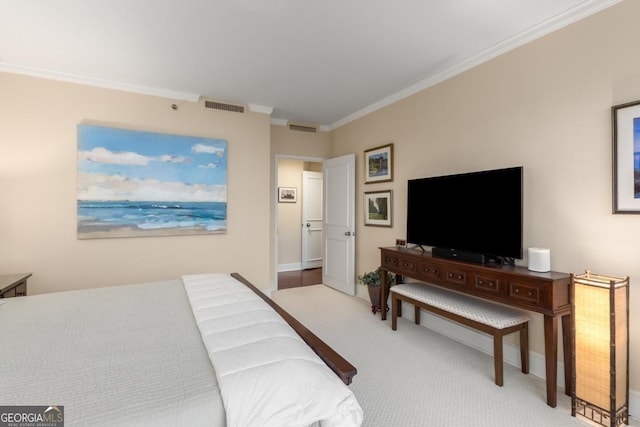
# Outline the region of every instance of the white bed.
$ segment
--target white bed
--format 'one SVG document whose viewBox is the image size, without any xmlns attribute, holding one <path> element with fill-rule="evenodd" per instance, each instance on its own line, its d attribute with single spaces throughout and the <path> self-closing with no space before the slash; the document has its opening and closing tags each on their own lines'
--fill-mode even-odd
<svg viewBox="0 0 640 427">
<path fill-rule="evenodd" d="M 0 405 L 64 405 L 66 425 L 269 426 L 356 426 L 361 424 L 363 413 L 353 394 L 346 385 L 355 371 L 341 380 L 283 319 L 281 310 L 268 299 L 239 276 L 213 274 L 186 276 L 177 280 L 56 293 L 8 299 L 0 307 Z"/>
</svg>

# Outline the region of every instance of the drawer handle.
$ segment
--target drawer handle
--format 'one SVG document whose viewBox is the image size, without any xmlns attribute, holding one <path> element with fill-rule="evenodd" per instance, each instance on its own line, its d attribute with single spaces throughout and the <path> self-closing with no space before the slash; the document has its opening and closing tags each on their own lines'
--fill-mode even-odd
<svg viewBox="0 0 640 427">
<path fill-rule="evenodd" d="M 529 297 L 532 297 L 533 296 L 533 292 L 531 291 L 529 291 L 528 294 Z"/>
<path fill-rule="evenodd" d="M 515 294 L 519 294 L 520 291 L 517 287 L 514 291 Z"/>
</svg>

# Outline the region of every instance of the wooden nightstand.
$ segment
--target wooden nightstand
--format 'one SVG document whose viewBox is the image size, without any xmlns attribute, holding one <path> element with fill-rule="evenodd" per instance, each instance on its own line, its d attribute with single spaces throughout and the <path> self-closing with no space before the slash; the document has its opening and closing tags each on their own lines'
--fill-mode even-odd
<svg viewBox="0 0 640 427">
<path fill-rule="evenodd" d="M 22 273 L 20 274 L 16 274 L 0 275 L 0 298 L 18 297 L 27 295 L 27 280 L 33 273 Z"/>
</svg>

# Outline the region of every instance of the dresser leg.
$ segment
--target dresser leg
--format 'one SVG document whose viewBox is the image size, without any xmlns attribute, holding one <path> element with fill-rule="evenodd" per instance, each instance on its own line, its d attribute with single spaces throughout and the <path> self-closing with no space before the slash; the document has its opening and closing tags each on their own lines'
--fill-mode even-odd
<svg viewBox="0 0 640 427">
<path fill-rule="evenodd" d="M 552 407 L 556 407 L 557 401 L 557 337 L 558 321 L 556 316 L 544 315 L 545 352 L 546 376 L 547 400 L 547 404 Z"/>
</svg>

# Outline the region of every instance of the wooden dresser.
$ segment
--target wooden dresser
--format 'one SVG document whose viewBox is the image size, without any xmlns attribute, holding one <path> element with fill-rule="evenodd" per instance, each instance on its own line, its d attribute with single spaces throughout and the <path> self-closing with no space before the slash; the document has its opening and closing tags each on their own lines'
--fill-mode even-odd
<svg viewBox="0 0 640 427">
<path fill-rule="evenodd" d="M 16 274 L 0 275 L 0 298 L 18 297 L 27 295 L 27 280 L 31 275 L 31 273 L 22 273 L 20 274 Z"/>
<path fill-rule="evenodd" d="M 381 248 L 382 281 L 387 281 L 387 271 L 399 275 L 399 282 L 404 276 L 460 292 L 544 315 L 545 356 L 546 370 L 547 404 L 553 408 L 557 404 L 557 364 L 558 320 L 562 320 L 564 358 L 565 393 L 571 396 L 571 368 L 570 351 L 571 347 L 570 322 L 571 307 L 570 302 L 570 274 L 556 272 L 536 273 L 524 267 L 475 264 L 442 258 L 433 257 L 431 253 L 394 247 Z M 382 301 L 387 301 L 383 285 Z M 386 320 L 386 312 L 382 310 L 382 320 Z"/>
</svg>

